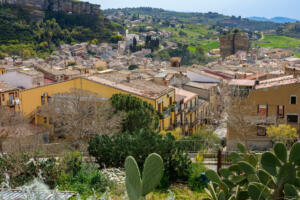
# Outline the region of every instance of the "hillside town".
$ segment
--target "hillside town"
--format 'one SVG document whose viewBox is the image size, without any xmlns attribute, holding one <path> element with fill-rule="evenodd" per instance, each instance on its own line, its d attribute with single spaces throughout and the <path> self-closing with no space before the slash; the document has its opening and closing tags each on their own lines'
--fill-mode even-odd
<svg viewBox="0 0 300 200">
<path fill-rule="evenodd" d="M 288 30 L 287 25 L 273 22 L 256 22 L 245 18 L 212 13 L 180 13 L 151 8 L 140 8 L 108 9 L 102 12 L 101 6 L 82 1 L 38 0 L 0 0 L 0 30 L 8 29 L 0 39 L 0 199 L 13 200 L 122 199 L 136 200 L 147 199 L 199 199 L 222 200 L 243 199 L 247 200 L 300 199 L 299 172 L 300 131 L 298 97 L 300 98 L 300 42 L 289 47 L 274 45 L 270 39 L 284 38 L 292 43 L 299 40 L 282 34 Z M 8 25 L 9 20 L 20 20 L 12 26 L 20 40 L 14 40 Z M 33 36 L 27 33 L 30 28 Z"/>
</svg>

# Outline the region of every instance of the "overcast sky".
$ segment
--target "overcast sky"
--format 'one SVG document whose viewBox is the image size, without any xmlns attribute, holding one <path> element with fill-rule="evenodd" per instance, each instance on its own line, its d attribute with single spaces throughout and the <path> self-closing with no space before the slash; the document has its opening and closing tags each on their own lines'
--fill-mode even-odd
<svg viewBox="0 0 300 200">
<path fill-rule="evenodd" d="M 84 0 L 92 3 L 101 4 L 102 9 L 113 8 L 136 7 L 144 6 L 150 7 L 161 8 L 169 10 L 191 12 L 207 12 L 211 11 L 220 13 L 228 15 L 233 15 L 245 17 L 255 16 L 270 17 L 280 16 L 293 18 L 300 19 L 300 0 L 179 0 L 115 0 Z"/>
</svg>

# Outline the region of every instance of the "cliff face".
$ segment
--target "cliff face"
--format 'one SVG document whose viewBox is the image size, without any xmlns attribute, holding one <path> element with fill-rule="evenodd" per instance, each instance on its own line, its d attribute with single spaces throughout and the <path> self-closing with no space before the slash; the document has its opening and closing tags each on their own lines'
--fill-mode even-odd
<svg viewBox="0 0 300 200">
<path fill-rule="evenodd" d="M 225 35 L 220 36 L 219 41 L 220 39 L 220 51 L 222 58 L 232 55 L 239 51 L 248 51 L 250 48 L 251 44 L 248 36 L 246 33 L 242 33 L 238 32 L 239 33 L 229 33 Z"/>
<path fill-rule="evenodd" d="M 13 5 L 24 8 L 33 13 L 40 13 L 44 11 L 62 12 L 75 14 L 84 15 L 98 15 L 100 11 L 100 5 L 92 4 L 91 4 L 87 2 L 79 2 L 81 1 L 76 2 L 71 0 L 0 0 L 0 4 L 6 4 Z"/>
</svg>

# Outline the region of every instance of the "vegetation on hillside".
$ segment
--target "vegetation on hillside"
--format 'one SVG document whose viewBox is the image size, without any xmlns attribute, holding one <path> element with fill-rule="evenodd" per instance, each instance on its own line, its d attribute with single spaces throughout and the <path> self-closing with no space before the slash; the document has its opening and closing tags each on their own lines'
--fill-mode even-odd
<svg viewBox="0 0 300 200">
<path fill-rule="evenodd" d="M 296 23 L 289 23 L 282 25 L 276 29 L 276 33 L 279 35 L 287 36 L 296 38 L 300 38 L 300 23 L 298 22 Z"/>
<path fill-rule="evenodd" d="M 134 8 L 112 9 L 103 10 L 106 15 L 116 15 L 119 11 L 123 12 L 126 16 L 130 16 L 132 18 L 139 16 L 150 16 L 153 20 L 153 21 L 157 23 L 161 22 L 167 25 L 174 22 L 178 24 L 200 24 L 215 25 L 228 26 L 228 27 L 245 29 L 254 30 L 266 30 L 275 29 L 280 25 L 272 22 L 263 22 L 246 19 L 239 17 L 232 16 L 232 17 L 213 12 L 204 13 L 192 12 L 183 12 L 167 11 L 163 9 L 160 9 L 148 7 L 142 7 L 138 8 Z"/>
<path fill-rule="evenodd" d="M 265 35 L 262 41 L 260 41 L 256 42 L 257 45 L 261 47 L 268 47 L 281 48 L 296 49 L 300 47 L 300 39 L 293 38 L 285 36 L 271 35 Z"/>
<path fill-rule="evenodd" d="M 121 27 L 115 23 L 111 22 L 105 18 L 101 12 L 96 16 L 90 16 L 59 13 L 47 11 L 45 12 L 45 16 L 40 23 L 34 22 L 32 19 L 31 13 L 22 9 L 22 8 L 9 5 L 0 5 L 0 54 L 9 54 L 18 55 L 27 58 L 32 56 L 41 55 L 46 53 L 50 53 L 54 50 L 61 44 L 65 43 L 86 42 L 96 39 L 100 42 L 103 41 L 110 41 L 114 31 L 122 31 Z"/>
</svg>

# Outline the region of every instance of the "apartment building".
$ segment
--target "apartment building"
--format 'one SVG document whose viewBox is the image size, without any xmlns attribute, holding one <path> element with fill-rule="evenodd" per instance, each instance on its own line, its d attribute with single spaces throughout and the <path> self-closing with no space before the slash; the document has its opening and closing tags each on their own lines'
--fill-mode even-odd
<svg viewBox="0 0 300 200">
<path fill-rule="evenodd" d="M 271 139 L 266 134 L 266 127 L 273 125 L 288 124 L 295 128 L 300 132 L 300 126 L 299 122 L 300 110 L 299 102 L 300 94 L 300 79 L 292 75 L 290 76 L 285 76 L 277 78 L 269 79 L 263 81 L 245 80 L 232 80 L 229 84 L 232 89 L 233 98 L 239 97 L 242 101 L 244 106 L 245 105 L 249 107 L 242 113 L 249 122 L 253 122 L 251 127 L 248 134 L 248 143 L 251 148 L 255 150 L 264 150 L 272 146 Z M 237 142 L 244 141 L 238 131 L 229 126 L 227 134 L 227 139 L 228 149 L 231 150 L 235 148 Z"/>
<path fill-rule="evenodd" d="M 0 80 L 0 106 L 3 106 L 12 110 L 13 111 L 19 111 L 20 109 L 19 91 L 20 90 L 16 87 L 10 84 Z"/>
<path fill-rule="evenodd" d="M 181 89 L 177 88 L 175 88 L 175 119 L 174 128 L 176 128 L 180 127 L 182 130 L 182 134 L 186 136 L 190 136 L 194 134 L 200 127 L 203 122 L 204 116 L 205 112 L 206 113 L 209 106 L 208 102 L 205 101 L 198 98 L 198 94 Z"/>
<path fill-rule="evenodd" d="M 152 82 L 138 79 L 132 79 L 129 75 L 118 73 L 113 73 L 109 74 L 104 74 L 92 76 L 84 78 L 82 77 L 43 86 L 35 88 L 24 90 L 21 93 L 22 106 L 21 109 L 25 117 L 34 119 L 35 123 L 47 125 L 49 124 L 49 120 L 43 116 L 38 116 L 36 112 L 37 108 L 48 102 L 52 95 L 59 93 L 68 92 L 73 88 L 86 90 L 99 95 L 104 98 L 109 98 L 114 94 L 129 94 L 137 97 L 153 105 L 153 107 L 160 113 L 160 123 L 159 128 L 162 130 L 172 129 L 174 121 L 174 113 L 170 110 L 175 101 L 175 89 L 159 85 Z"/>
<path fill-rule="evenodd" d="M 45 85 L 44 84 L 44 77 L 43 73 L 40 72 L 35 70 L 32 68 L 24 68 L 24 69 L 13 71 L 9 71 L 0 76 L 0 80 L 4 81 L 19 88 L 27 89 Z"/>
</svg>

